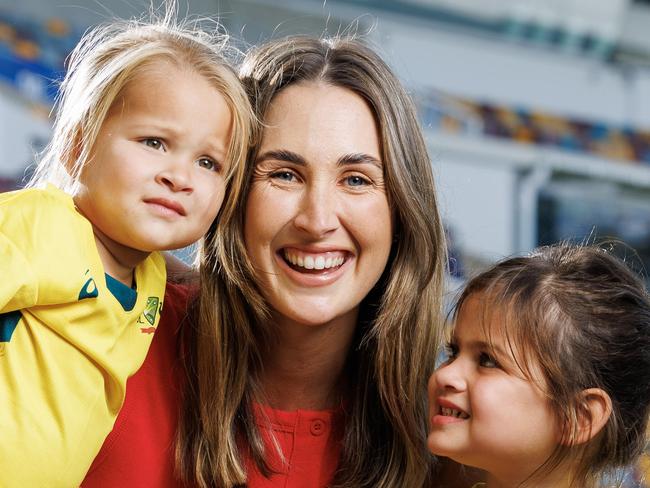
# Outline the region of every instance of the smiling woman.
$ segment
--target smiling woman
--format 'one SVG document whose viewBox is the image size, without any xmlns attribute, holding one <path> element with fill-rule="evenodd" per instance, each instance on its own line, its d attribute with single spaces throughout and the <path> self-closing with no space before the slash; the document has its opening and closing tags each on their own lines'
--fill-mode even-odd
<svg viewBox="0 0 650 488">
<path fill-rule="evenodd" d="M 220 232 L 208 232 L 202 254 L 202 283 L 197 327 L 182 330 L 188 347 L 186 388 L 178 449 L 184 481 L 201 486 L 231 487 L 245 483 L 250 488 L 283 486 L 412 487 L 432 486 L 434 460 L 426 451 L 426 380 L 433 367 L 439 333 L 442 281 L 445 253 L 430 163 L 412 103 L 391 71 L 377 54 L 356 40 L 294 37 L 269 43 L 251 51 L 245 60 L 240 74 L 263 126 L 249 155 L 243 192 L 245 199 L 238 214 L 224 222 Z"/>
<path fill-rule="evenodd" d="M 310 83 L 288 87 L 279 94 L 269 108 L 265 119 L 266 127 L 260 147 L 246 209 L 245 239 L 247 250 L 266 299 L 272 306 L 275 313 L 295 322 L 322 325 L 351 312 L 352 316 L 341 330 L 348 339 L 355 328 L 358 305 L 378 280 L 386 266 L 392 242 L 392 221 L 383 176 L 379 139 L 373 115 L 367 103 L 353 91 L 323 83 Z"/>
</svg>

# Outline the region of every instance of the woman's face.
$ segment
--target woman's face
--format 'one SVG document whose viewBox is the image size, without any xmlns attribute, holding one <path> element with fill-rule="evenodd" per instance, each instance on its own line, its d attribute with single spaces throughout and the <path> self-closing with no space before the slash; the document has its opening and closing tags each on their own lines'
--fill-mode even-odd
<svg viewBox="0 0 650 488">
<path fill-rule="evenodd" d="M 260 289 L 277 316 L 302 324 L 317 325 L 345 317 L 355 324 L 359 304 L 377 282 L 387 263 L 392 241 L 392 220 L 384 181 L 378 130 L 371 110 L 362 98 L 350 90 L 323 84 L 306 83 L 291 86 L 280 92 L 271 103 L 265 118 L 265 127 L 246 210 L 245 239 L 247 250 L 257 274 Z"/>
</svg>

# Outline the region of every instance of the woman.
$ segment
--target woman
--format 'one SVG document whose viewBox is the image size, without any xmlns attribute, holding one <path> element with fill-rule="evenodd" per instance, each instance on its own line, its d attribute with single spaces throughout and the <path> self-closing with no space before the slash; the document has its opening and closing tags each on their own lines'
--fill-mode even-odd
<svg viewBox="0 0 650 488">
<path fill-rule="evenodd" d="M 320 40 L 296 37 L 269 43 L 249 53 L 240 74 L 263 126 L 258 143 L 249 156 L 244 201 L 237 216 L 207 234 L 202 266 L 198 328 L 187 328 L 187 386 L 181 423 L 179 448 L 183 476 L 201 486 L 231 486 L 247 482 L 252 486 L 308 486 L 350 486 L 423 487 L 432 467 L 424 446 L 426 426 L 425 379 L 432 368 L 436 350 L 444 258 L 443 233 L 437 211 L 431 167 L 411 101 L 389 68 L 374 52 L 353 40 Z M 322 418 L 329 438 L 314 447 L 298 428 L 286 435 L 287 428 L 315 418 Z"/>
<path fill-rule="evenodd" d="M 182 328 L 184 394 L 177 447 L 178 466 L 185 484 L 226 487 L 246 484 L 251 488 L 279 486 L 417 487 L 430 485 L 433 461 L 426 451 L 426 380 L 432 371 L 438 339 L 445 252 L 430 163 L 411 101 L 385 63 L 373 52 L 355 40 L 320 40 L 298 37 L 268 43 L 249 53 L 240 73 L 263 127 L 249 156 L 242 203 L 236 213 L 208 231 L 201 256 L 201 283 L 196 318 Z M 141 483 L 148 465 L 170 467 L 168 427 L 176 422 L 174 384 L 162 357 L 172 353 L 163 337 L 154 343 L 143 368 L 127 387 L 127 399 L 113 437 L 95 468 L 95 480 L 106 480 L 111 466 L 128 462 L 130 447 L 148 460 L 136 473 Z M 166 394 L 148 394 L 163 389 Z"/>
</svg>

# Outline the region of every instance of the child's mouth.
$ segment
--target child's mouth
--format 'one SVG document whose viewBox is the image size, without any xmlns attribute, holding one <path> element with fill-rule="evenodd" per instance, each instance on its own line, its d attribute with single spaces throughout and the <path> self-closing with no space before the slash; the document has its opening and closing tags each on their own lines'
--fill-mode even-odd
<svg viewBox="0 0 650 488">
<path fill-rule="evenodd" d="M 448 417 L 452 417 L 460 419 L 467 419 L 471 417 L 466 413 L 460 410 L 444 407 L 439 407 L 439 411 L 438 414 L 444 416 Z"/>
</svg>

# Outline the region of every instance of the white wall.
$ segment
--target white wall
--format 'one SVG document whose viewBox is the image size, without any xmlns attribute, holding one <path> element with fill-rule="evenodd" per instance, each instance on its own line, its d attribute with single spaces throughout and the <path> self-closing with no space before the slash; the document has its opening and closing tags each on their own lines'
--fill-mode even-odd
<svg viewBox="0 0 650 488">
<path fill-rule="evenodd" d="M 495 103 L 547 111 L 560 115 L 619 124 L 630 123 L 650 127 L 650 71 L 633 75 L 627 78 L 619 71 L 597 61 L 570 55 L 559 55 L 540 48 L 525 47 L 484 38 L 464 36 L 423 25 L 406 25 L 383 19 L 378 26 L 382 41 L 381 45 L 404 80 L 415 87 L 430 87 L 463 97 Z"/>
<path fill-rule="evenodd" d="M 517 252 L 517 234 L 516 221 L 513 217 L 513 207 L 518 197 L 517 174 L 515 169 L 501 164 L 495 164 L 466 156 L 436 151 L 436 147 L 430 147 L 437 184 L 440 208 L 443 219 L 451 229 L 455 240 L 463 252 L 478 257 L 486 261 L 492 261 Z"/>
</svg>

